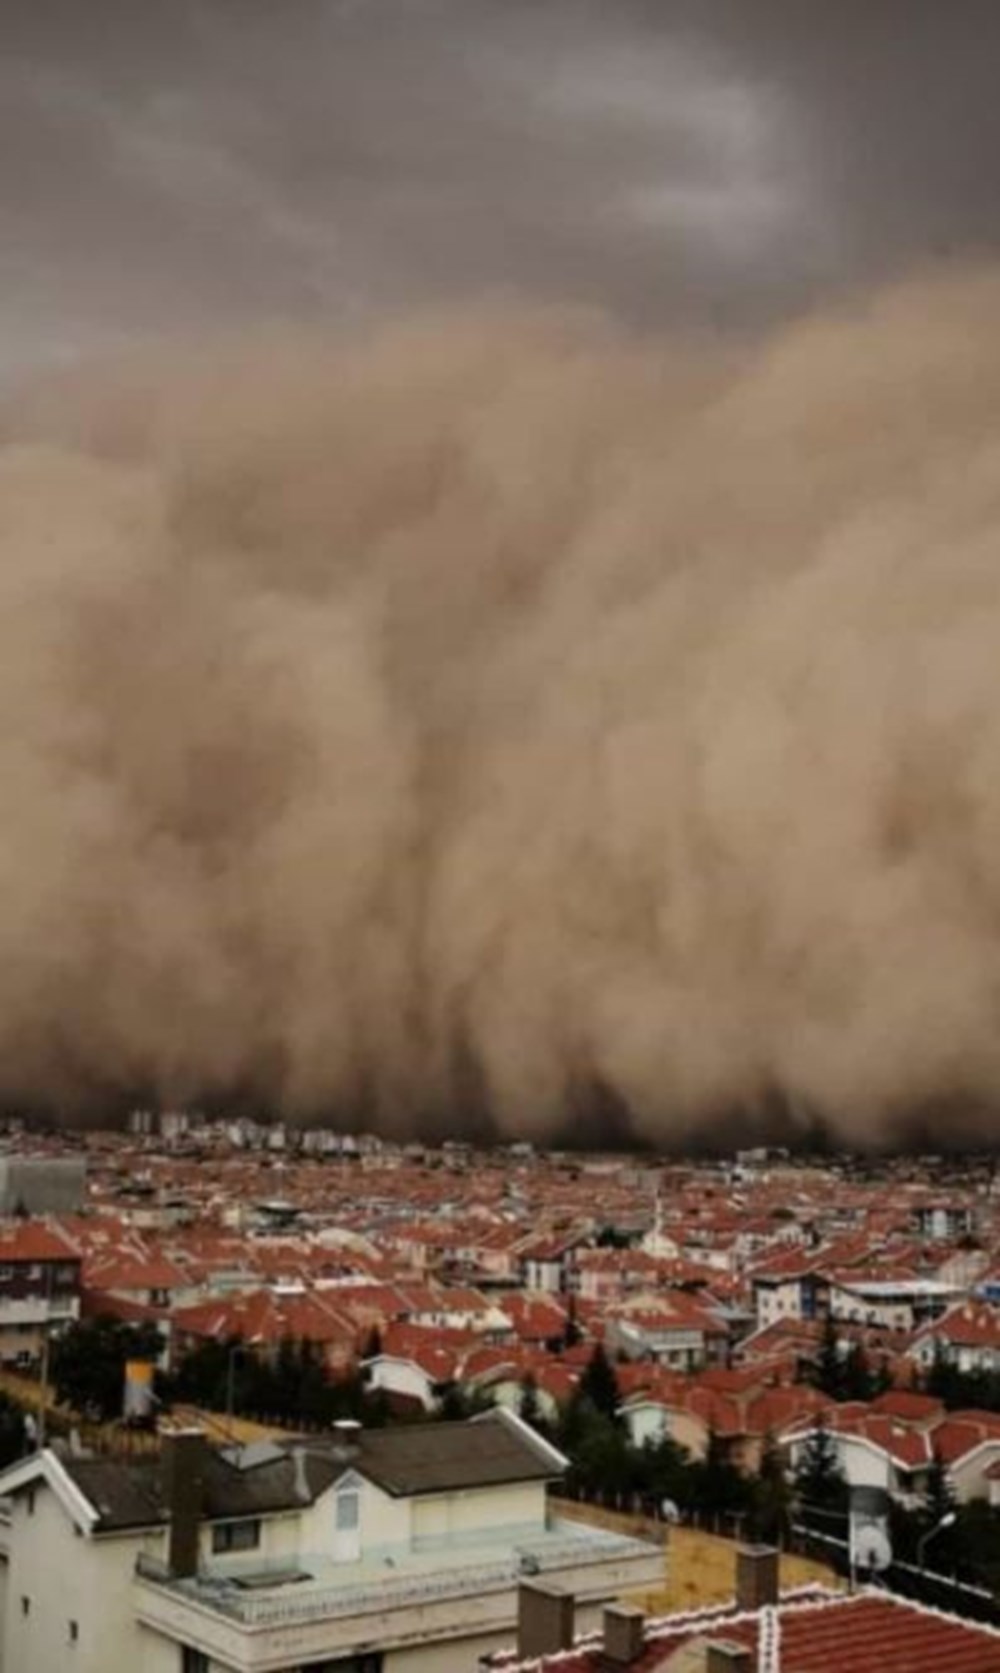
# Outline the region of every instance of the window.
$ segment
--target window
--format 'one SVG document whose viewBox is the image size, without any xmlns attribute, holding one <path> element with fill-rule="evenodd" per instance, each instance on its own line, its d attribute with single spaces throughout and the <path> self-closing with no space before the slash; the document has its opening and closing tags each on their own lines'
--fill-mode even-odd
<svg viewBox="0 0 1000 1673">
<path fill-rule="evenodd" d="M 210 1673 L 209 1657 L 201 1651 L 185 1645 L 181 1651 L 181 1673 Z"/>
<path fill-rule="evenodd" d="M 26 1497 L 26 1508 L 28 1516 L 33 1516 L 35 1512 L 35 1491 L 33 1488 L 28 1490 Z"/>
<path fill-rule="evenodd" d="M 79 1637 L 79 1629 L 77 1621 L 71 1619 L 68 1624 L 69 1634 L 69 1641 L 73 1643 L 77 1642 Z"/>
<path fill-rule="evenodd" d="M 215 1525 L 212 1530 L 212 1548 L 215 1553 L 237 1552 L 254 1549 L 260 1544 L 260 1522 L 256 1518 Z"/>
<path fill-rule="evenodd" d="M 339 1532 L 355 1531 L 359 1525 L 359 1494 L 355 1491 L 345 1491 L 337 1494 L 336 1499 L 336 1527 Z"/>
<path fill-rule="evenodd" d="M 23 1594 L 20 1601 L 21 1603 L 21 1615 L 27 1617 L 30 1613 L 30 1598 Z"/>
<path fill-rule="evenodd" d="M 34 1281 L 40 1281 L 43 1275 L 43 1269 L 41 1263 L 33 1263 L 29 1265 L 27 1275 L 29 1280 Z"/>
</svg>

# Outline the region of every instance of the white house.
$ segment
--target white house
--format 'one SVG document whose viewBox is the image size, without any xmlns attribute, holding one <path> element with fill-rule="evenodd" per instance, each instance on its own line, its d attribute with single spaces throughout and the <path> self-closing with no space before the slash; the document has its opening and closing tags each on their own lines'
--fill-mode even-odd
<svg viewBox="0 0 1000 1673">
<path fill-rule="evenodd" d="M 0 1673 L 327 1673 L 336 1666 L 357 1673 L 460 1673 L 515 1633 L 518 1579 L 527 1573 L 571 1589 L 595 1617 L 603 1601 L 662 1579 L 662 1552 L 637 1540 L 550 1518 L 545 1487 L 566 1466 L 563 1457 L 510 1413 L 490 1413 L 467 1424 L 422 1424 L 368 1431 L 341 1428 L 325 1438 L 218 1449 L 197 1430 L 164 1435 L 162 1455 L 142 1462 L 38 1453 L 0 1475 L 5 1517 L 0 1533 Z"/>
<path fill-rule="evenodd" d="M 952 1308 L 941 1317 L 928 1324 L 915 1335 L 907 1351 L 907 1356 L 925 1369 L 932 1367 L 938 1357 L 963 1374 L 1000 1371 L 1000 1309 L 983 1302 L 968 1301 Z"/>
<path fill-rule="evenodd" d="M 910 1332 L 922 1323 L 943 1313 L 959 1292 L 950 1283 L 931 1278 L 863 1279 L 852 1280 L 847 1276 L 830 1282 L 829 1311 L 834 1320 L 869 1325 L 899 1332 Z"/>
</svg>

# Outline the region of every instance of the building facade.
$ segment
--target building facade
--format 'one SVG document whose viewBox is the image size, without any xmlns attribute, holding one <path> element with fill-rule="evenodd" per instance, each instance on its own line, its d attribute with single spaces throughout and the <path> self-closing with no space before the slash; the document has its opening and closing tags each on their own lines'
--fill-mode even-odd
<svg viewBox="0 0 1000 1673">
<path fill-rule="evenodd" d="M 527 1573 L 571 1590 L 592 1617 L 619 1592 L 656 1583 L 662 1576 L 662 1551 L 641 1542 L 551 1517 L 545 1488 L 565 1467 L 562 1457 L 510 1413 L 490 1413 L 467 1424 L 409 1425 L 367 1432 L 343 1431 L 319 1440 L 216 1449 L 197 1431 L 165 1436 L 162 1458 L 143 1463 L 37 1454 L 0 1476 L 8 1513 L 2 1543 L 2 1673 L 263 1673 L 458 1673 L 515 1635 L 518 1581 Z"/>
</svg>

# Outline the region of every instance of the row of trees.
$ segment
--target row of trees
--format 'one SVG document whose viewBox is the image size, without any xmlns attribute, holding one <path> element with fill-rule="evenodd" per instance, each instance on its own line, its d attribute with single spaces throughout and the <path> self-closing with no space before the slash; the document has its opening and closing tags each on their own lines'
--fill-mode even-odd
<svg viewBox="0 0 1000 1673">
<path fill-rule="evenodd" d="M 806 1377 L 833 1402 L 872 1400 L 892 1386 L 892 1378 L 885 1357 L 873 1358 L 859 1341 L 850 1343 L 839 1335 L 834 1320 L 828 1315 L 825 1320 L 815 1363 L 807 1368 Z M 982 1370 L 969 1372 L 960 1370 L 938 1347 L 932 1364 L 919 1383 L 922 1391 L 940 1400 L 950 1410 L 964 1409 L 1000 1412 L 1000 1372 Z"/>
<path fill-rule="evenodd" d="M 939 1349 L 923 1380 L 923 1388 L 926 1393 L 940 1399 L 948 1409 L 1000 1411 L 1000 1373 L 987 1371 L 961 1372 Z"/>
<path fill-rule="evenodd" d="M 892 1379 L 885 1358 L 874 1362 L 861 1342 L 848 1343 L 839 1336 L 834 1320 L 828 1313 L 825 1319 L 815 1365 L 810 1367 L 809 1380 L 833 1402 L 860 1401 L 872 1400 L 892 1386 Z"/>
<path fill-rule="evenodd" d="M 520 1388 L 519 1415 L 553 1442 L 570 1460 L 562 1491 L 572 1496 L 661 1516 L 669 1505 L 680 1515 L 748 1537 L 782 1543 L 794 1521 L 815 1532 L 846 1540 L 848 1495 L 833 1436 L 819 1422 L 801 1453 L 796 1471 L 790 1476 L 774 1437 L 765 1440 L 757 1472 L 751 1476 L 735 1467 L 723 1438 L 710 1432 L 704 1458 L 694 1458 L 668 1436 L 636 1446 L 620 1416 L 621 1395 L 614 1367 L 598 1343 L 570 1399 L 548 1418 L 534 1380 L 526 1376 Z M 407 1420 L 358 1374 L 331 1379 L 315 1343 L 284 1340 L 271 1358 L 262 1358 L 237 1339 L 204 1344 L 185 1357 L 171 1376 L 157 1378 L 157 1393 L 162 1403 L 185 1402 L 220 1411 L 266 1415 L 293 1426 L 326 1427 L 340 1416 L 360 1419 L 367 1427 Z M 105 1420 L 120 1417 L 126 1361 L 157 1356 L 162 1344 L 156 1328 L 105 1318 L 75 1324 L 52 1344 L 51 1373 L 58 1399 L 85 1416 Z M 915 1562 L 923 1536 L 952 1514 L 955 1521 L 935 1535 L 934 1566 L 1000 1584 L 1000 1515 L 984 1504 L 954 1506 L 943 1461 L 936 1457 L 929 1473 L 924 1505 L 918 1511 L 893 1510 L 893 1546 L 898 1558 Z M 863 1398 L 861 1378 L 872 1374 L 840 1349 L 831 1332 L 825 1333 L 815 1375 L 817 1383 L 831 1398 Z M 489 1397 L 450 1384 L 439 1389 L 439 1418 L 462 1419 L 490 1405 Z M 19 1455 L 26 1445 L 22 1415 L 14 1403 L 0 1400 L 0 1465 Z"/>
</svg>

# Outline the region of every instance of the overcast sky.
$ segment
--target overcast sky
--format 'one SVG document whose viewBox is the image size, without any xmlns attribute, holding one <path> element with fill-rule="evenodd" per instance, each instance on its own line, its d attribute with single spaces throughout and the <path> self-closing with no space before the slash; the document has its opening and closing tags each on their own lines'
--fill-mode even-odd
<svg viewBox="0 0 1000 1673">
<path fill-rule="evenodd" d="M 812 296 L 933 259 L 992 249 L 1000 236 L 1000 99 L 997 95 L 1000 8 L 991 0 L 302 0 L 0 0 L 0 367 L 21 367 L 154 334 L 259 318 L 341 316 L 499 289 L 597 303 L 643 323 L 693 318 L 751 324 L 800 307 Z"/>
</svg>

